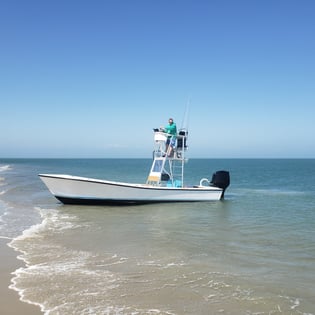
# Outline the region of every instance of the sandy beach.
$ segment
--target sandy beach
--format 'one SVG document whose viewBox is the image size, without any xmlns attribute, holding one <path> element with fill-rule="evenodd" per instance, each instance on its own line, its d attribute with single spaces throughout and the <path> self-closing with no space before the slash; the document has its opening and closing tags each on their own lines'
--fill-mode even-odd
<svg viewBox="0 0 315 315">
<path fill-rule="evenodd" d="M 13 276 L 11 273 L 21 266 L 23 266 L 23 262 L 17 259 L 17 253 L 6 244 L 10 241 L 4 239 L 0 239 L 0 251 L 1 255 L 0 262 L 0 274 L 1 278 L 0 285 L 0 314 L 7 315 L 18 315 L 22 314 L 27 315 L 38 315 L 43 314 L 37 306 L 22 302 L 17 292 L 8 288 L 11 283 L 11 279 Z"/>
</svg>

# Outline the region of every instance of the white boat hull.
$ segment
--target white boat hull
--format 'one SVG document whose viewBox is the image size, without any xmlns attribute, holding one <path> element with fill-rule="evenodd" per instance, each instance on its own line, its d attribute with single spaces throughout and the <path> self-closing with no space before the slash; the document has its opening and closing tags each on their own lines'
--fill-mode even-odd
<svg viewBox="0 0 315 315">
<path fill-rule="evenodd" d="M 173 202 L 211 201 L 220 200 L 223 195 L 223 189 L 215 186 L 198 186 L 178 188 L 176 187 L 161 187 L 145 184 L 135 184 L 102 180 L 88 178 L 68 175 L 50 174 L 40 174 L 39 176 L 53 195 L 63 203 L 68 204 L 131 204 Z"/>
</svg>

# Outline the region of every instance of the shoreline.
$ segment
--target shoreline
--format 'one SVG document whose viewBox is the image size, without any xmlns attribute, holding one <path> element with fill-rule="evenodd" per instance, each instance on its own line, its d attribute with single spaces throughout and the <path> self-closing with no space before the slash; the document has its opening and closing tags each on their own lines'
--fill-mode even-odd
<svg viewBox="0 0 315 315">
<path fill-rule="evenodd" d="M 1 278 L 0 287 L 0 314 L 13 315 L 21 314 L 28 315 L 42 315 L 43 313 L 38 306 L 21 301 L 20 297 L 18 292 L 13 289 L 8 288 L 12 284 L 11 280 L 13 277 L 12 273 L 19 268 L 24 266 L 23 262 L 17 258 L 18 253 L 11 248 L 7 244 L 11 241 L 8 239 L 0 239 L 0 262 L 0 274 Z"/>
</svg>

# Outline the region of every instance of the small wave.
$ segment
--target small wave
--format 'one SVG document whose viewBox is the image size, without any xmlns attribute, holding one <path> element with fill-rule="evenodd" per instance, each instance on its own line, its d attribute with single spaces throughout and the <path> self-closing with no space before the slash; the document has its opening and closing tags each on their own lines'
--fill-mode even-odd
<svg viewBox="0 0 315 315">
<path fill-rule="evenodd" d="M 2 214 L 1 214 L 0 218 L 0 222 L 3 223 L 5 222 L 4 217 L 8 215 L 8 212 L 6 211 Z"/>
<path fill-rule="evenodd" d="M 167 311 L 156 309 L 140 309 L 132 307 L 124 306 L 103 306 L 93 307 L 89 306 L 89 308 L 85 309 L 83 309 L 81 313 L 84 314 L 120 314 L 118 315 L 127 314 L 133 314 L 154 315 L 161 314 L 166 315 L 173 315 L 177 314 L 171 311 Z"/>
<path fill-rule="evenodd" d="M 174 262 L 166 264 L 166 266 L 164 266 L 164 269 L 175 267 L 181 267 L 186 265 L 187 264 L 183 262 L 175 263 Z"/>
<path fill-rule="evenodd" d="M 180 267 L 187 265 L 183 262 L 171 262 L 167 263 L 157 260 L 158 261 L 153 260 L 149 260 L 147 261 L 139 261 L 137 262 L 137 266 L 152 267 L 154 267 L 164 269 Z"/>
<path fill-rule="evenodd" d="M 77 217 L 66 214 L 60 214 L 58 210 L 54 209 L 43 209 L 38 207 L 33 208 L 38 211 L 42 219 L 42 222 L 37 224 L 33 225 L 22 232 L 22 234 L 13 239 L 12 243 L 12 247 L 16 246 L 16 242 L 28 239 L 39 237 L 43 233 L 47 231 L 52 231 L 55 233 L 60 233 L 65 230 L 81 228 L 84 226 L 76 223 Z M 18 245 L 15 249 L 19 251 Z"/>
<path fill-rule="evenodd" d="M 299 307 L 300 305 L 300 301 L 299 299 L 295 297 L 285 296 L 280 295 L 280 297 L 285 299 L 286 300 L 291 304 L 290 309 L 293 310 Z"/>
<path fill-rule="evenodd" d="M 128 259 L 127 257 L 123 257 L 119 258 L 118 257 L 117 255 L 113 255 L 113 256 L 107 259 L 102 261 L 95 265 L 97 267 L 106 267 L 115 265 L 122 264 L 128 261 Z"/>
<path fill-rule="evenodd" d="M 4 165 L 0 166 L 0 172 L 3 172 L 7 171 L 12 170 L 12 167 L 9 165 Z"/>
<path fill-rule="evenodd" d="M 45 229 L 45 223 L 43 220 L 43 222 L 33 225 L 29 228 L 23 231 L 23 233 L 12 240 L 12 242 L 8 245 L 15 249 L 19 251 L 19 248 L 15 246 L 15 241 L 19 241 L 27 239 L 34 237 L 36 237 L 40 232 L 41 231 Z"/>
<path fill-rule="evenodd" d="M 106 295 L 106 292 L 116 289 L 119 285 L 120 276 L 116 276 L 105 268 L 100 267 L 96 268 L 92 268 L 99 257 L 95 257 L 94 253 L 83 251 L 70 250 L 62 245 L 57 245 L 49 246 L 44 242 L 39 241 L 36 247 L 31 254 L 36 256 L 36 264 L 32 264 L 18 269 L 13 273 L 14 277 L 11 281 L 10 288 L 18 292 L 22 301 L 32 304 L 38 305 L 45 314 L 49 314 L 53 310 L 59 314 L 73 313 L 74 304 L 79 313 L 86 313 L 81 311 L 87 304 L 91 310 L 98 305 L 91 305 L 91 297 L 95 296 Z M 32 293 L 27 289 L 32 286 Z M 71 291 L 71 296 L 67 293 Z M 90 285 L 86 286 L 87 282 Z"/>
<path fill-rule="evenodd" d="M 0 239 L 11 240 L 12 240 L 12 238 L 5 236 L 0 236 Z"/>
<path fill-rule="evenodd" d="M 298 298 L 296 298 L 292 301 L 293 305 L 291 307 L 292 310 L 296 308 L 300 305 L 300 302 Z"/>
<path fill-rule="evenodd" d="M 137 262 L 137 265 L 140 266 L 146 266 L 159 267 L 163 267 L 163 265 L 159 262 L 152 260 L 147 261 Z"/>
<path fill-rule="evenodd" d="M 238 189 L 233 192 L 237 195 L 243 195 L 250 194 L 265 195 L 274 196 L 281 195 L 286 196 L 286 195 L 290 196 L 297 195 L 303 195 L 306 193 L 303 191 L 286 190 L 276 189 L 255 189 L 245 188 L 243 189 Z"/>
</svg>

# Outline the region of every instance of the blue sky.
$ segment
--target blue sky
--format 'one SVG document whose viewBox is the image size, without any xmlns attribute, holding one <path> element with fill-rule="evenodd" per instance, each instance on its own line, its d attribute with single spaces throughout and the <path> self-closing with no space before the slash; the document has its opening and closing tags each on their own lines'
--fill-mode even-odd
<svg viewBox="0 0 315 315">
<path fill-rule="evenodd" d="M 173 117 L 180 128 L 189 102 L 189 157 L 218 158 L 315 158 L 315 1 L 309 0 L 237 0 L 190 0 L 102 0 L 85 1 L 75 0 L 33 1 L 3 0 L 0 6 L 0 157 L 151 157 L 153 145 L 153 128 L 166 124 L 169 117 Z"/>
</svg>

